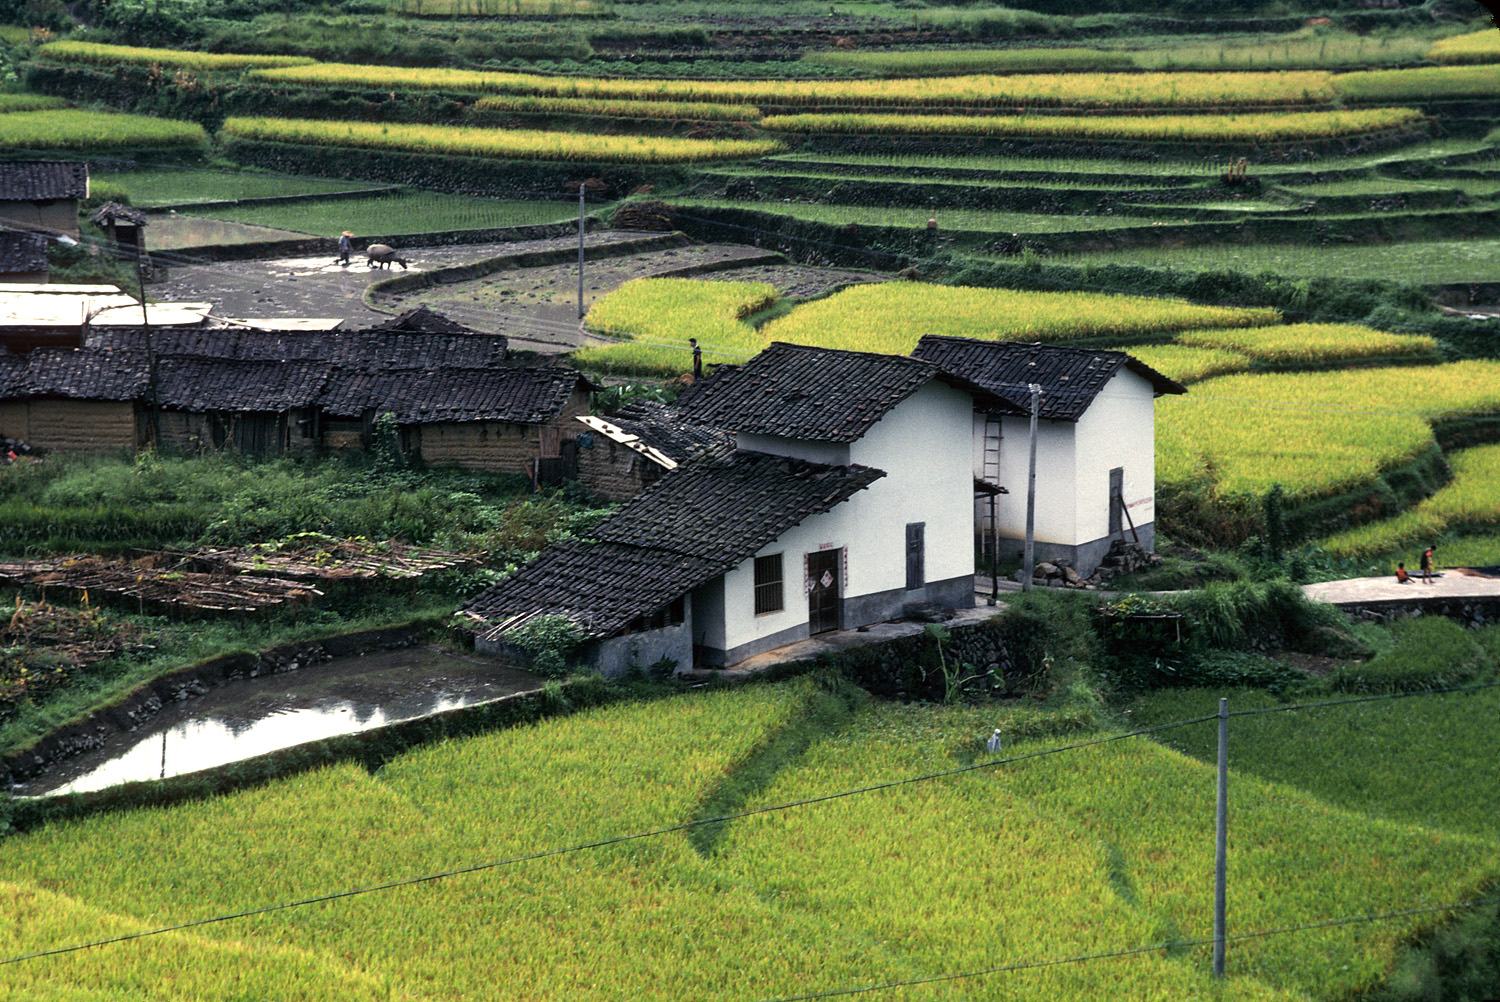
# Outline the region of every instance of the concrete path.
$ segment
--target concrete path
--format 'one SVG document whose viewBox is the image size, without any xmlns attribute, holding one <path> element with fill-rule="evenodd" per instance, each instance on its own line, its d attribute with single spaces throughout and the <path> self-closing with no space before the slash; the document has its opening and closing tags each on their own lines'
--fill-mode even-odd
<svg viewBox="0 0 1500 1002">
<path fill-rule="evenodd" d="M 1396 582 L 1394 576 L 1349 579 L 1304 585 L 1304 591 L 1310 599 L 1337 605 L 1357 605 L 1374 602 L 1460 600 L 1500 597 L 1500 577 L 1465 568 L 1446 568 L 1432 584 L 1424 584 L 1414 576 L 1411 583 L 1403 585 Z"/>
<path fill-rule="evenodd" d="M 808 639 L 756 655 L 730 668 L 718 669 L 698 669 L 678 673 L 678 677 L 692 681 L 718 680 L 728 682 L 744 681 L 771 668 L 811 660 L 823 654 L 898 638 L 918 635 L 924 631 L 927 623 L 902 620 L 875 624 L 864 630 L 834 631 L 817 635 Z M 981 605 L 975 608 L 955 611 L 953 618 L 943 624 L 949 627 L 969 625 L 986 620 L 1006 608 L 1003 603 L 995 607 Z"/>
</svg>

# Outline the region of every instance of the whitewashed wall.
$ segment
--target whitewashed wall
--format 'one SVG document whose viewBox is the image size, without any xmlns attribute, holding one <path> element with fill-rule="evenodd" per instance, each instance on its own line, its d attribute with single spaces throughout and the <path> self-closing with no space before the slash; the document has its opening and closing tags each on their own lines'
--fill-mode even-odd
<svg viewBox="0 0 1500 1002">
<path fill-rule="evenodd" d="M 1040 420 L 1037 434 L 1037 473 L 1035 537 L 1038 541 L 1071 545 L 1076 541 L 1077 515 L 1074 442 L 1075 426 L 1068 422 Z M 1029 418 L 1008 417 L 1002 420 L 1001 483 L 1010 492 L 997 498 L 997 515 L 1000 536 L 1007 538 L 1024 538 L 1025 528 L 1029 462 Z"/>
<path fill-rule="evenodd" d="M 756 555 L 783 554 L 784 609 L 778 612 L 754 615 L 754 561 L 749 559 L 722 577 L 722 598 L 709 586 L 694 597 L 700 642 L 720 650 L 731 650 L 808 624 L 808 606 L 804 586 L 804 554 L 829 549 L 844 552 L 842 599 L 906 590 L 906 523 L 925 522 L 925 579 L 932 582 L 973 575 L 971 426 L 973 403 L 970 395 L 934 381 L 894 408 L 861 439 L 847 446 L 847 462 L 876 467 L 888 475 L 829 512 L 806 519 Z M 752 442 L 786 455 L 787 440 L 740 436 L 742 449 Z M 703 617 L 717 613 L 723 617 L 723 637 Z M 809 447 L 805 459 L 817 451 Z"/>
<path fill-rule="evenodd" d="M 1108 534 L 1109 496 L 1109 470 L 1123 467 L 1123 495 L 1132 521 L 1138 526 L 1154 522 L 1154 394 L 1150 383 L 1140 376 L 1123 368 L 1114 375 L 1077 423 L 1076 528 L 1078 543 L 1100 539 Z"/>
</svg>

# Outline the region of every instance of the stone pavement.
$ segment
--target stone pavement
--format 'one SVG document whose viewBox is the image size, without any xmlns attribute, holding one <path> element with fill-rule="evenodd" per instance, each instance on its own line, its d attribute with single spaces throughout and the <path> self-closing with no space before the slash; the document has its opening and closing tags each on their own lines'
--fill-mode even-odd
<svg viewBox="0 0 1500 1002">
<path fill-rule="evenodd" d="M 1466 568 L 1445 568 L 1432 584 L 1423 584 L 1414 573 L 1412 582 L 1406 585 L 1398 584 L 1393 576 L 1350 579 L 1317 583 L 1304 586 L 1304 591 L 1310 599 L 1343 606 L 1385 602 L 1458 601 L 1478 599 L 1500 599 L 1500 576 Z"/>
</svg>

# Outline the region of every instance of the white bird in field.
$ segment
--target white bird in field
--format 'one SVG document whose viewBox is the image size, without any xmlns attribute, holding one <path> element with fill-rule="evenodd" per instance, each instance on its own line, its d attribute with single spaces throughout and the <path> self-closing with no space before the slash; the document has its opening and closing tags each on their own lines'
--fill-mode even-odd
<svg viewBox="0 0 1500 1002">
<path fill-rule="evenodd" d="M 992 753 L 1000 751 L 1002 747 L 1002 736 L 1000 731 L 997 727 L 987 741 L 987 750 Z"/>
</svg>

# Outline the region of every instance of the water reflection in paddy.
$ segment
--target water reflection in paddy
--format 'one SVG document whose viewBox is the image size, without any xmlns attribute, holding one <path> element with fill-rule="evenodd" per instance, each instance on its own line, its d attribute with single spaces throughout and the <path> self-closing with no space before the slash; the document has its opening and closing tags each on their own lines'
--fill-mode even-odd
<svg viewBox="0 0 1500 1002">
<path fill-rule="evenodd" d="M 67 761 L 14 791 L 22 796 L 95 790 L 126 782 L 162 778 L 213 768 L 298 744 L 377 727 L 540 687 L 543 681 L 536 675 L 496 663 L 429 648 L 411 648 L 329 661 L 293 673 L 228 682 L 187 702 L 168 705 L 143 729 L 111 735 L 103 747 Z"/>
</svg>

